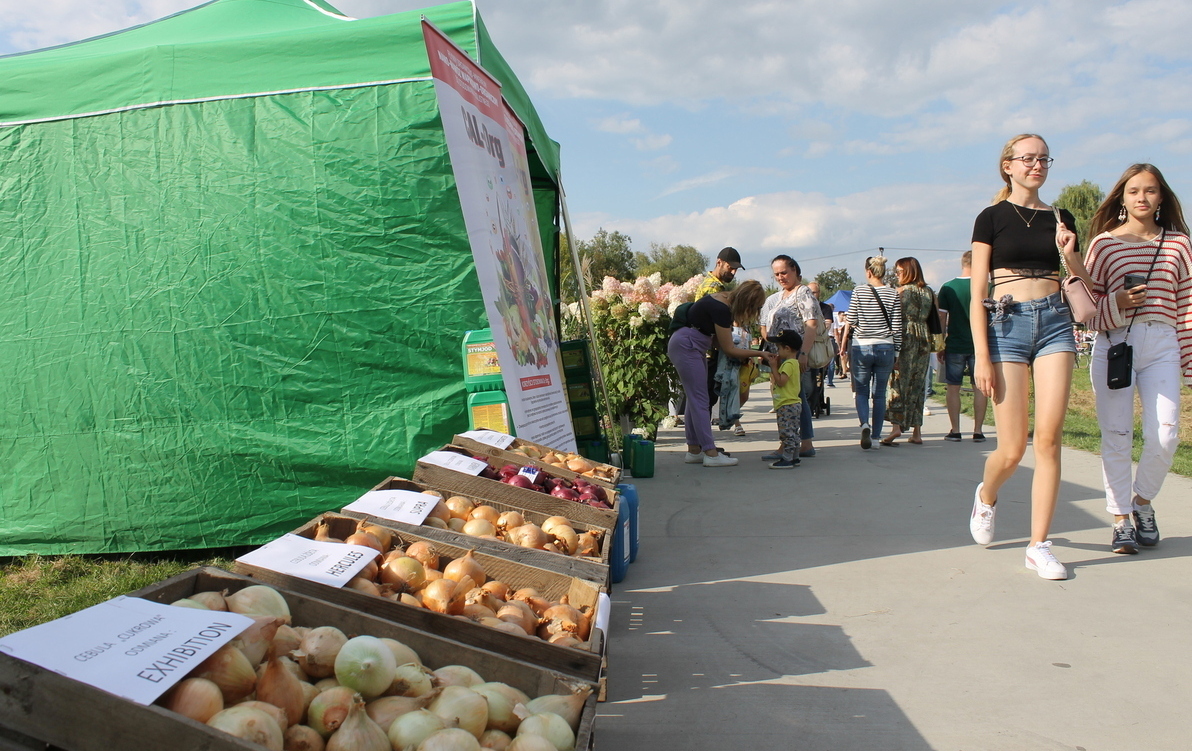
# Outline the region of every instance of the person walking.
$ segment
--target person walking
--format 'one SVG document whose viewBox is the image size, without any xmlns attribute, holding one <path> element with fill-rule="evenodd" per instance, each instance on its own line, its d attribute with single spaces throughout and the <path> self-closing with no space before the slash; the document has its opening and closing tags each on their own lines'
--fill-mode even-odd
<svg viewBox="0 0 1192 751">
<path fill-rule="evenodd" d="M 874 443 L 874 438 L 880 441 L 886 409 L 886 395 L 887 385 L 902 345 L 903 329 L 903 314 L 899 294 L 884 283 L 887 260 L 884 256 L 868 257 L 865 263 L 866 284 L 855 287 L 847 317 L 848 327 L 851 331 L 852 345 L 850 364 L 853 375 L 856 411 L 861 428 L 860 445 L 864 450 L 876 449 L 881 443 Z"/>
<path fill-rule="evenodd" d="M 975 357 L 974 378 L 977 388 L 992 400 L 998 430 L 996 449 L 987 457 L 982 480 L 975 489 L 969 528 L 975 542 L 987 546 L 992 540 L 999 490 L 1016 471 L 1028 445 L 1033 373 L 1035 469 L 1032 482 L 1031 532 L 1024 565 L 1049 581 L 1067 579 L 1067 569 L 1054 556 L 1048 536 L 1059 492 L 1062 430 L 1070 393 L 1075 351 L 1071 311 L 1060 292 L 1061 253 L 1069 270 L 1092 285 L 1078 250 L 1074 216 L 1064 209 L 1057 214 L 1038 196 L 1052 162 L 1047 144 L 1040 136 L 1024 133 L 1006 142 L 999 160 L 999 174 L 1006 185 L 975 221 L 972 246 L 972 281 L 981 290 L 992 281 L 996 300 L 971 295 L 970 318 Z"/>
<path fill-rule="evenodd" d="M 717 292 L 699 299 L 687 309 L 687 325 L 673 332 L 668 343 L 668 356 L 678 373 L 686 398 L 685 431 L 687 447 L 686 463 L 701 463 L 706 467 L 733 466 L 739 461 L 722 453 L 716 448 L 708 416 L 710 412 L 710 398 L 707 374 L 706 355 L 714 339 L 720 349 L 729 357 L 744 360 L 751 357 L 762 357 L 761 351 L 737 347 L 732 340 L 732 328 L 734 319 L 747 327 L 755 323 L 765 299 L 765 293 L 759 281 L 747 280 L 729 292 Z"/>
<path fill-rule="evenodd" d="M 960 429 L 960 392 L 966 373 L 973 385 L 973 372 L 975 360 L 969 315 L 971 296 L 971 280 L 972 250 L 964 252 L 961 258 L 961 275 L 943 284 L 938 293 L 938 304 L 945 317 L 946 342 L 944 352 L 940 353 L 941 369 L 944 374 L 946 407 L 950 425 L 949 433 L 945 437 L 946 441 L 957 442 L 963 439 Z M 983 425 L 986 418 L 988 399 L 981 390 L 974 388 L 973 395 L 974 427 L 972 438 L 973 442 L 984 442 Z"/>
<path fill-rule="evenodd" d="M 1158 169 L 1151 164 L 1135 164 L 1126 170 L 1093 217 L 1090 232 L 1094 235 L 1087 262 L 1095 296 L 1099 296 L 1097 313 L 1087 325 L 1097 331 L 1090 371 L 1101 435 L 1101 457 L 1108 512 L 1113 516 L 1111 551 L 1130 555 L 1161 541 L 1152 501 L 1161 489 L 1179 443 L 1180 383 L 1192 383 L 1192 249 L 1180 202 Z M 1107 383 L 1110 349 L 1124 342 L 1132 348 L 1131 387 L 1111 388 Z M 1142 406 L 1143 449 L 1135 474 L 1131 477 L 1135 391 Z"/>
<path fill-rule="evenodd" d="M 934 293 L 925 281 L 921 266 L 915 257 L 904 257 L 895 262 L 895 270 L 899 284 L 898 292 L 902 308 L 904 328 L 901 347 L 891 384 L 891 398 L 886 411 L 886 418 L 892 426 L 889 436 L 881 441 L 883 446 L 894 446 L 898 437 L 909 428 L 913 430 L 909 443 L 922 444 L 921 428 L 923 423 L 928 362 L 931 356 L 930 345 L 930 333 L 927 327 L 928 316 L 938 315 Z"/>
<path fill-rule="evenodd" d="M 768 341 L 783 330 L 794 330 L 802 339 L 802 345 L 797 357 L 800 369 L 800 403 L 806 406 L 808 395 L 814 386 L 807 357 L 820 327 L 825 325 L 818 300 L 809 287 L 803 283 L 799 264 L 788 255 L 779 255 L 772 260 L 771 265 L 779 290 L 767 298 L 760 314 L 762 341 Z M 814 433 L 810 410 L 805 408 L 800 411 L 800 432 L 801 442 L 800 457 L 813 457 L 816 453 L 813 441 Z M 766 461 L 777 461 L 781 459 L 781 445 L 778 450 L 762 457 Z M 772 342 L 767 349 L 773 353 Z"/>
</svg>

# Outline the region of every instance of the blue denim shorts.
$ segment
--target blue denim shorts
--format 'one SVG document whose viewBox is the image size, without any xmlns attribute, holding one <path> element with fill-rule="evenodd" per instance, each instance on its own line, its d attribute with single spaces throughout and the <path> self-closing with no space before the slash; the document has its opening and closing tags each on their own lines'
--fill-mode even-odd
<svg viewBox="0 0 1192 751">
<path fill-rule="evenodd" d="M 954 354 L 945 352 L 944 382 L 949 385 L 959 386 L 963 384 L 963 379 L 967 374 L 971 384 L 975 367 L 975 354 Z"/>
<path fill-rule="evenodd" d="M 1006 362 L 1031 363 L 1038 357 L 1067 352 L 1075 354 L 1076 350 L 1072 318 L 1069 306 L 1063 300 L 1059 291 L 1046 297 L 1023 302 L 1011 302 L 999 310 L 990 311 L 988 334 L 991 362 Z"/>
</svg>

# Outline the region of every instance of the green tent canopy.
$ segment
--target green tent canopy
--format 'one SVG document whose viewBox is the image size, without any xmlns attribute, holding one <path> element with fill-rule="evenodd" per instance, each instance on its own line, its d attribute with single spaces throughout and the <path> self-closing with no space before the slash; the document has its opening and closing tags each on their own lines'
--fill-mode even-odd
<svg viewBox="0 0 1192 751">
<path fill-rule="evenodd" d="M 419 24 L 423 14 L 500 81 L 507 100 L 525 125 L 543 245 L 552 269 L 557 249 L 558 151 L 470 2 L 364 20 L 351 20 L 320 0 L 217 0 L 159 21 L 78 43 L 0 59 L 0 326 L 0 555 L 115 552 L 216 547 L 266 541 L 323 511 L 337 510 L 388 474 L 410 472 L 416 458 L 465 426 L 460 344 L 464 330 L 487 326 Z"/>
</svg>

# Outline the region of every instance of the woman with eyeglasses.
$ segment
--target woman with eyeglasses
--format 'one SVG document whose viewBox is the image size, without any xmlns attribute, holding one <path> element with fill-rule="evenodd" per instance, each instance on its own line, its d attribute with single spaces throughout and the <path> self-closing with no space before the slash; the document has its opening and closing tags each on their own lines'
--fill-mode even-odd
<svg viewBox="0 0 1192 751">
<path fill-rule="evenodd" d="M 982 482 L 975 489 L 969 530 L 977 544 L 992 543 L 999 490 L 1017 470 L 1028 443 L 1033 373 L 1035 470 L 1032 482 L 1031 532 L 1024 565 L 1049 580 L 1067 579 L 1067 569 L 1054 556 L 1048 536 L 1059 491 L 1061 440 L 1076 352 L 1070 309 L 1060 293 L 1061 252 L 1068 268 L 1092 285 L 1078 251 L 1074 217 L 1066 210 L 1055 211 L 1038 196 L 1053 161 L 1046 143 L 1039 135 L 1021 134 L 1007 141 L 999 161 L 999 174 L 1006 185 L 975 221 L 972 246 L 972 295 L 970 317 L 975 356 L 974 383 L 992 401 L 997 428 L 997 447 L 986 460 Z M 988 298 L 977 292 L 988 283 L 991 293 Z"/>
<path fill-rule="evenodd" d="M 1092 218 L 1088 267 L 1098 305 L 1097 314 L 1087 323 L 1090 330 L 1098 331 L 1090 371 L 1101 435 L 1101 456 L 1108 511 L 1114 518 L 1111 540 L 1111 552 L 1128 555 L 1158 544 L 1160 537 L 1152 502 L 1162 486 L 1179 444 L 1180 384 L 1192 382 L 1192 248 L 1179 201 L 1156 166 L 1137 163 L 1126 170 Z M 1110 389 L 1107 384 L 1108 350 L 1124 341 L 1132 347 L 1131 388 Z M 1135 389 L 1141 402 L 1144 443 L 1136 472 L 1132 472 Z"/>
</svg>

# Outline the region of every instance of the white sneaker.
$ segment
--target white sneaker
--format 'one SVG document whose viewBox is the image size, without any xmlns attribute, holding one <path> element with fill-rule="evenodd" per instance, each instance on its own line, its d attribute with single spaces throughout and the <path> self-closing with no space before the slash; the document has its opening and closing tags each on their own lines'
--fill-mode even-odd
<svg viewBox="0 0 1192 751">
<path fill-rule="evenodd" d="M 932 416 L 932 411 L 929 406 L 928 408 L 926 405 L 923 412 L 924 416 Z"/>
<path fill-rule="evenodd" d="M 974 499 L 970 522 L 970 531 L 974 541 L 981 545 L 988 545 L 993 541 L 996 507 L 981 502 L 980 493 L 983 486 L 983 482 L 978 485 L 974 495 Z"/>
<path fill-rule="evenodd" d="M 733 466 L 738 464 L 738 459 L 734 457 L 730 457 L 720 453 L 715 456 L 710 456 L 704 455 L 702 461 L 704 467 L 710 467 Z"/>
<path fill-rule="evenodd" d="M 860 445 L 862 449 L 866 450 L 870 449 L 872 445 L 871 434 L 872 433 L 870 424 L 866 423 L 861 426 L 861 432 Z"/>
<path fill-rule="evenodd" d="M 685 456 L 685 460 L 684 460 L 686 464 L 698 464 L 702 463 L 705 454 L 699 453 L 686 453 Z"/>
<path fill-rule="evenodd" d="M 875 451 L 879 450 L 882 446 L 880 441 L 872 441 L 869 450 L 871 451 Z"/>
<path fill-rule="evenodd" d="M 1044 541 L 1032 546 L 1028 546 L 1025 558 L 1026 567 L 1036 571 L 1041 578 L 1052 580 L 1067 580 L 1067 570 L 1055 557 L 1051 552 L 1051 541 Z"/>
</svg>

